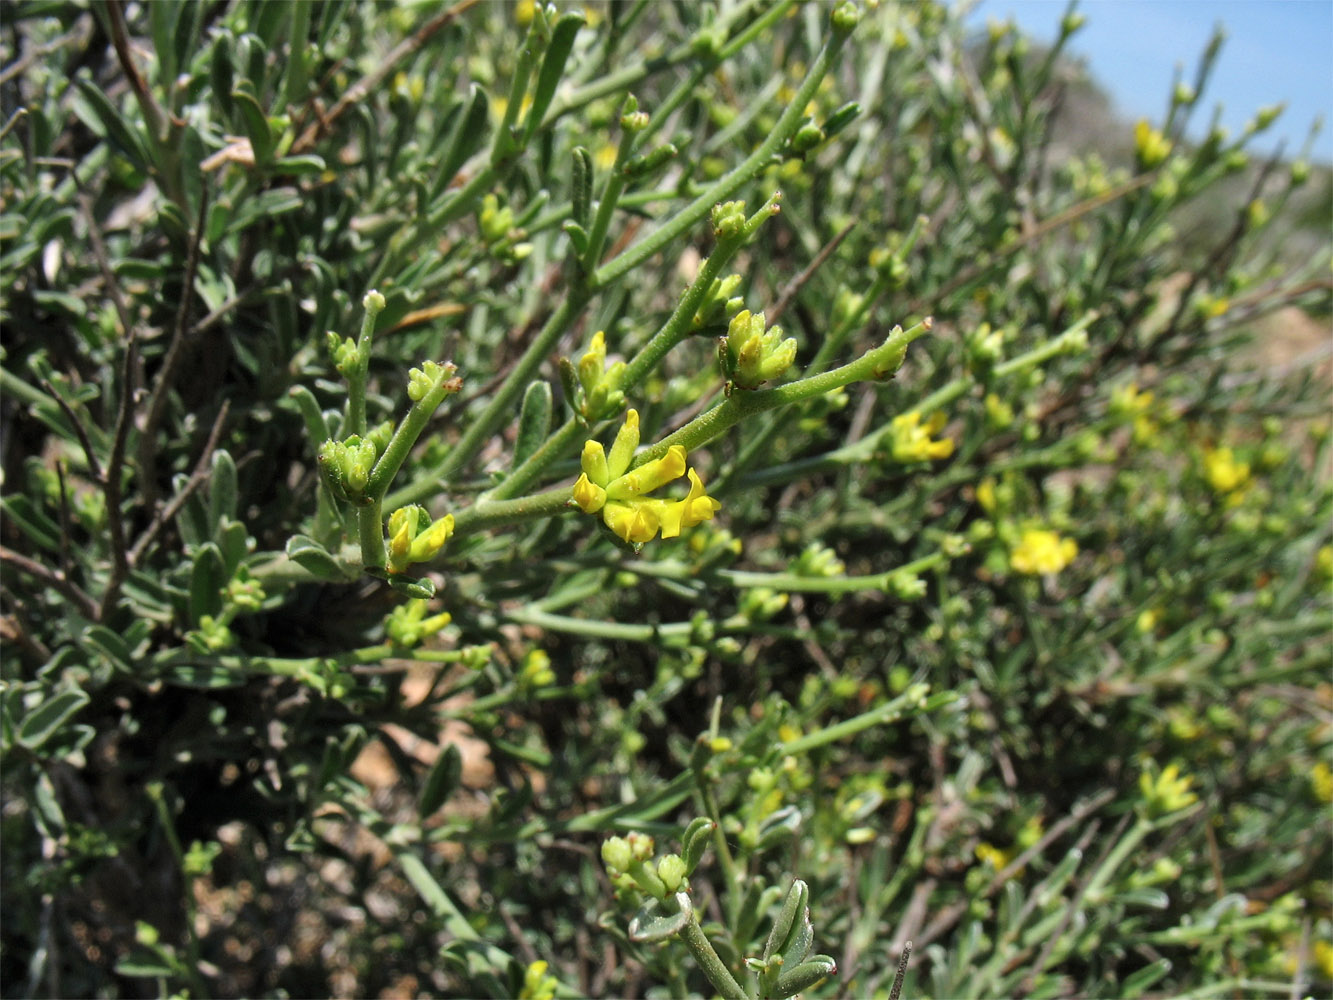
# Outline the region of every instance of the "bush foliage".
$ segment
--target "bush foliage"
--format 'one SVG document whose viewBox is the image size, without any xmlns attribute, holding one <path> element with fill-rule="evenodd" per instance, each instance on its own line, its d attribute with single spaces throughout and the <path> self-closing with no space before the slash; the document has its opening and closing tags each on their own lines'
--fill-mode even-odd
<svg viewBox="0 0 1333 1000">
<path fill-rule="evenodd" d="M 1000 25 L 975 38 L 940 4 L 486 4 L 29 2 L 6 9 L 0 161 L 3 389 L 3 992 L 7 995 L 923 996 L 1277 996 L 1332 987 L 1330 615 L 1329 388 L 1301 364 L 1273 372 L 1246 346 L 1278 316 L 1328 316 L 1328 233 L 1294 256 L 1287 210 L 1312 168 L 1246 152 L 1278 111 L 1262 109 L 1242 136 L 1194 130 L 1217 45 L 1167 98 L 1162 122 L 1116 125 L 1102 152 L 1053 142 L 1080 78 L 1062 50 L 1082 19 L 1071 7 L 1049 52 Z M 1328 186 L 1295 214 L 1328 220 Z"/>
</svg>

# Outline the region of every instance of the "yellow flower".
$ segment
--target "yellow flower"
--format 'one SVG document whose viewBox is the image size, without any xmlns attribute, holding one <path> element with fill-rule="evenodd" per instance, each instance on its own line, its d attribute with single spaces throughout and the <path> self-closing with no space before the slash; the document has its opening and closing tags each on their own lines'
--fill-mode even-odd
<svg viewBox="0 0 1333 1000">
<path fill-rule="evenodd" d="M 983 509 L 989 514 L 994 513 L 996 506 L 996 483 L 993 477 L 987 477 L 976 487 L 976 499 Z"/>
<path fill-rule="evenodd" d="M 1147 815 L 1151 818 L 1175 812 L 1191 806 L 1198 801 L 1198 796 L 1189 790 L 1193 780 L 1191 776 L 1180 777 L 1178 765 L 1173 764 L 1166 767 L 1154 778 L 1146 768 L 1140 775 L 1140 787 Z"/>
<path fill-rule="evenodd" d="M 913 411 L 894 417 L 891 427 L 891 453 L 894 460 L 905 463 L 916 462 L 949 457 L 953 453 L 954 443 L 951 439 L 931 440 L 943 427 L 947 420 L 943 413 L 936 413 L 922 426 L 921 413 Z"/>
<path fill-rule="evenodd" d="M 1153 128 L 1146 119 L 1141 119 L 1135 125 L 1135 144 L 1138 161 L 1143 168 L 1149 169 L 1163 162 L 1171 152 L 1172 144 L 1161 131 Z"/>
<path fill-rule="evenodd" d="M 1321 761 L 1311 770 L 1311 782 L 1316 798 L 1325 803 L 1333 803 L 1333 771 L 1325 761 Z"/>
<path fill-rule="evenodd" d="M 975 853 L 978 860 L 998 871 L 1006 867 L 1013 857 L 1013 852 L 1002 850 L 986 842 L 980 842 L 975 849 Z"/>
<path fill-rule="evenodd" d="M 1231 494 L 1241 489 L 1248 483 L 1250 476 L 1250 464 L 1236 460 L 1231 448 L 1224 447 L 1215 449 L 1204 449 L 1204 474 L 1211 487 L 1220 495 Z"/>
<path fill-rule="evenodd" d="M 1324 979 L 1333 979 L 1333 943 L 1325 940 L 1319 940 L 1313 944 L 1313 953 L 1316 965 Z"/>
<path fill-rule="evenodd" d="M 520 1000 L 553 1000 L 559 982 L 553 977 L 547 975 L 548 962 L 539 960 L 531 963 L 527 966 L 524 976 L 524 983 L 519 995 Z"/>
<path fill-rule="evenodd" d="M 639 418 L 636 410 L 630 409 L 608 456 L 600 442 L 589 440 L 585 444 L 581 460 L 582 473 L 572 489 L 572 501 L 587 514 L 601 512 L 605 524 L 618 536 L 629 543 L 639 545 L 651 540 L 660 530 L 663 538 L 677 537 L 681 530 L 711 519 L 722 504 L 708 495 L 696 469 L 687 467 L 687 453 L 683 447 L 673 444 L 662 457 L 644 463 L 631 471 L 629 467 L 639 442 Z M 687 496 L 681 501 L 669 501 L 645 496 L 653 491 L 683 476 L 687 475 L 690 485 Z"/>
<path fill-rule="evenodd" d="M 1010 565 L 1016 572 L 1032 575 L 1046 574 L 1059 572 L 1072 562 L 1079 550 L 1073 539 L 1061 538 L 1054 530 L 1030 528 L 1023 532 L 1018 543 L 1010 555 Z"/>
</svg>

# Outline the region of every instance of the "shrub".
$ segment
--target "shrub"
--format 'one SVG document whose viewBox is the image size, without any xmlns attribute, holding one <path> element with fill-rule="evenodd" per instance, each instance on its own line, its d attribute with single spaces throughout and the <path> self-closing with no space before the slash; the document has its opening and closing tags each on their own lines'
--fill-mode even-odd
<svg viewBox="0 0 1333 1000">
<path fill-rule="evenodd" d="M 1327 232 L 1313 260 L 1282 255 L 1283 209 L 1311 169 L 1246 154 L 1268 111 L 1242 136 L 1185 141 L 1217 47 L 1159 124 L 1127 126 L 1098 152 L 1051 156 L 1078 14 L 1045 53 L 1005 26 L 974 40 L 938 5 L 594 5 L 160 3 L 28 3 L 9 10 L 2 185 L 4 358 L 3 975 L 6 995 L 690 995 L 1131 996 L 1289 993 L 1331 981 L 1329 585 L 1328 384 L 1242 365 L 1249 336 L 1279 307 L 1329 308 Z M 1250 190 L 1221 210 L 1214 193 L 1249 169 Z M 1212 203 L 1209 230 L 1176 231 Z"/>
</svg>

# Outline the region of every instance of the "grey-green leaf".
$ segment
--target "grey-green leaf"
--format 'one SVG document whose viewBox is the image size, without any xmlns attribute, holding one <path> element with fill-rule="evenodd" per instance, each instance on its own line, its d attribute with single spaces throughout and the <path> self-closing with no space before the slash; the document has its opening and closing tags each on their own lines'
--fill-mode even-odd
<svg viewBox="0 0 1333 1000">
<path fill-rule="evenodd" d="M 73 715 L 89 702 L 89 696 L 81 690 L 68 688 L 47 699 L 23 718 L 18 727 L 17 742 L 31 750 L 35 750 L 50 737 Z"/>
<path fill-rule="evenodd" d="M 629 923 L 629 935 L 632 940 L 638 942 L 660 941 L 677 934 L 685 928 L 693 917 L 692 907 L 689 896 L 685 893 L 679 892 L 675 894 L 676 912 L 668 912 L 662 902 L 657 900 L 648 900 L 636 913 Z"/>
</svg>

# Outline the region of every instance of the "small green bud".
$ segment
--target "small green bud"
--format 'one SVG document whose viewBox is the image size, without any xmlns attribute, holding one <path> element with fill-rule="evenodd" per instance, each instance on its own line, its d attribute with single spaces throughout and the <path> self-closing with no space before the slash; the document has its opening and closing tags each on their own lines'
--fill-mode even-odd
<svg viewBox="0 0 1333 1000">
<path fill-rule="evenodd" d="M 629 842 L 620 836 L 613 836 L 604 841 L 601 850 L 602 859 L 608 870 L 614 874 L 627 872 L 634 858 Z"/>
<path fill-rule="evenodd" d="M 373 316 L 378 314 L 386 308 L 386 301 L 384 296 L 376 290 L 372 289 L 363 297 L 362 304 L 365 311 Z"/>
<path fill-rule="evenodd" d="M 640 132 L 648 126 L 650 119 L 649 115 L 645 112 L 637 110 L 638 106 L 636 99 L 631 95 L 627 98 L 625 108 L 620 118 L 620 125 L 623 130 L 630 133 Z"/>
<path fill-rule="evenodd" d="M 791 149 L 798 154 L 812 150 L 825 140 L 825 132 L 811 120 L 807 120 L 799 128 L 791 140 Z"/>
<path fill-rule="evenodd" d="M 483 198 L 478 220 L 481 235 L 487 244 L 494 244 L 505 238 L 513 227 L 514 217 L 512 210 L 508 206 L 500 208 L 497 196 L 493 194 L 488 194 Z"/>
<path fill-rule="evenodd" d="M 351 338 L 342 338 L 330 330 L 326 336 L 326 343 L 337 371 L 345 376 L 357 371 L 360 363 L 360 353 L 357 347 L 356 341 Z"/>
<path fill-rule="evenodd" d="M 634 858 L 640 861 L 646 861 L 652 857 L 654 850 L 654 839 L 649 835 L 631 831 L 627 839 Z"/>
<path fill-rule="evenodd" d="M 835 32 L 842 34 L 850 33 L 860 21 L 861 13 L 858 5 L 850 0 L 843 0 L 837 3 L 832 12 L 830 22 Z"/>
<path fill-rule="evenodd" d="M 711 220 L 715 236 L 718 240 L 733 238 L 744 233 L 746 226 L 745 201 L 731 201 L 715 205 L 711 212 Z"/>
<path fill-rule="evenodd" d="M 677 854 L 667 854 L 657 862 L 657 874 L 669 892 L 675 893 L 680 887 L 687 873 L 685 861 Z"/>
</svg>

